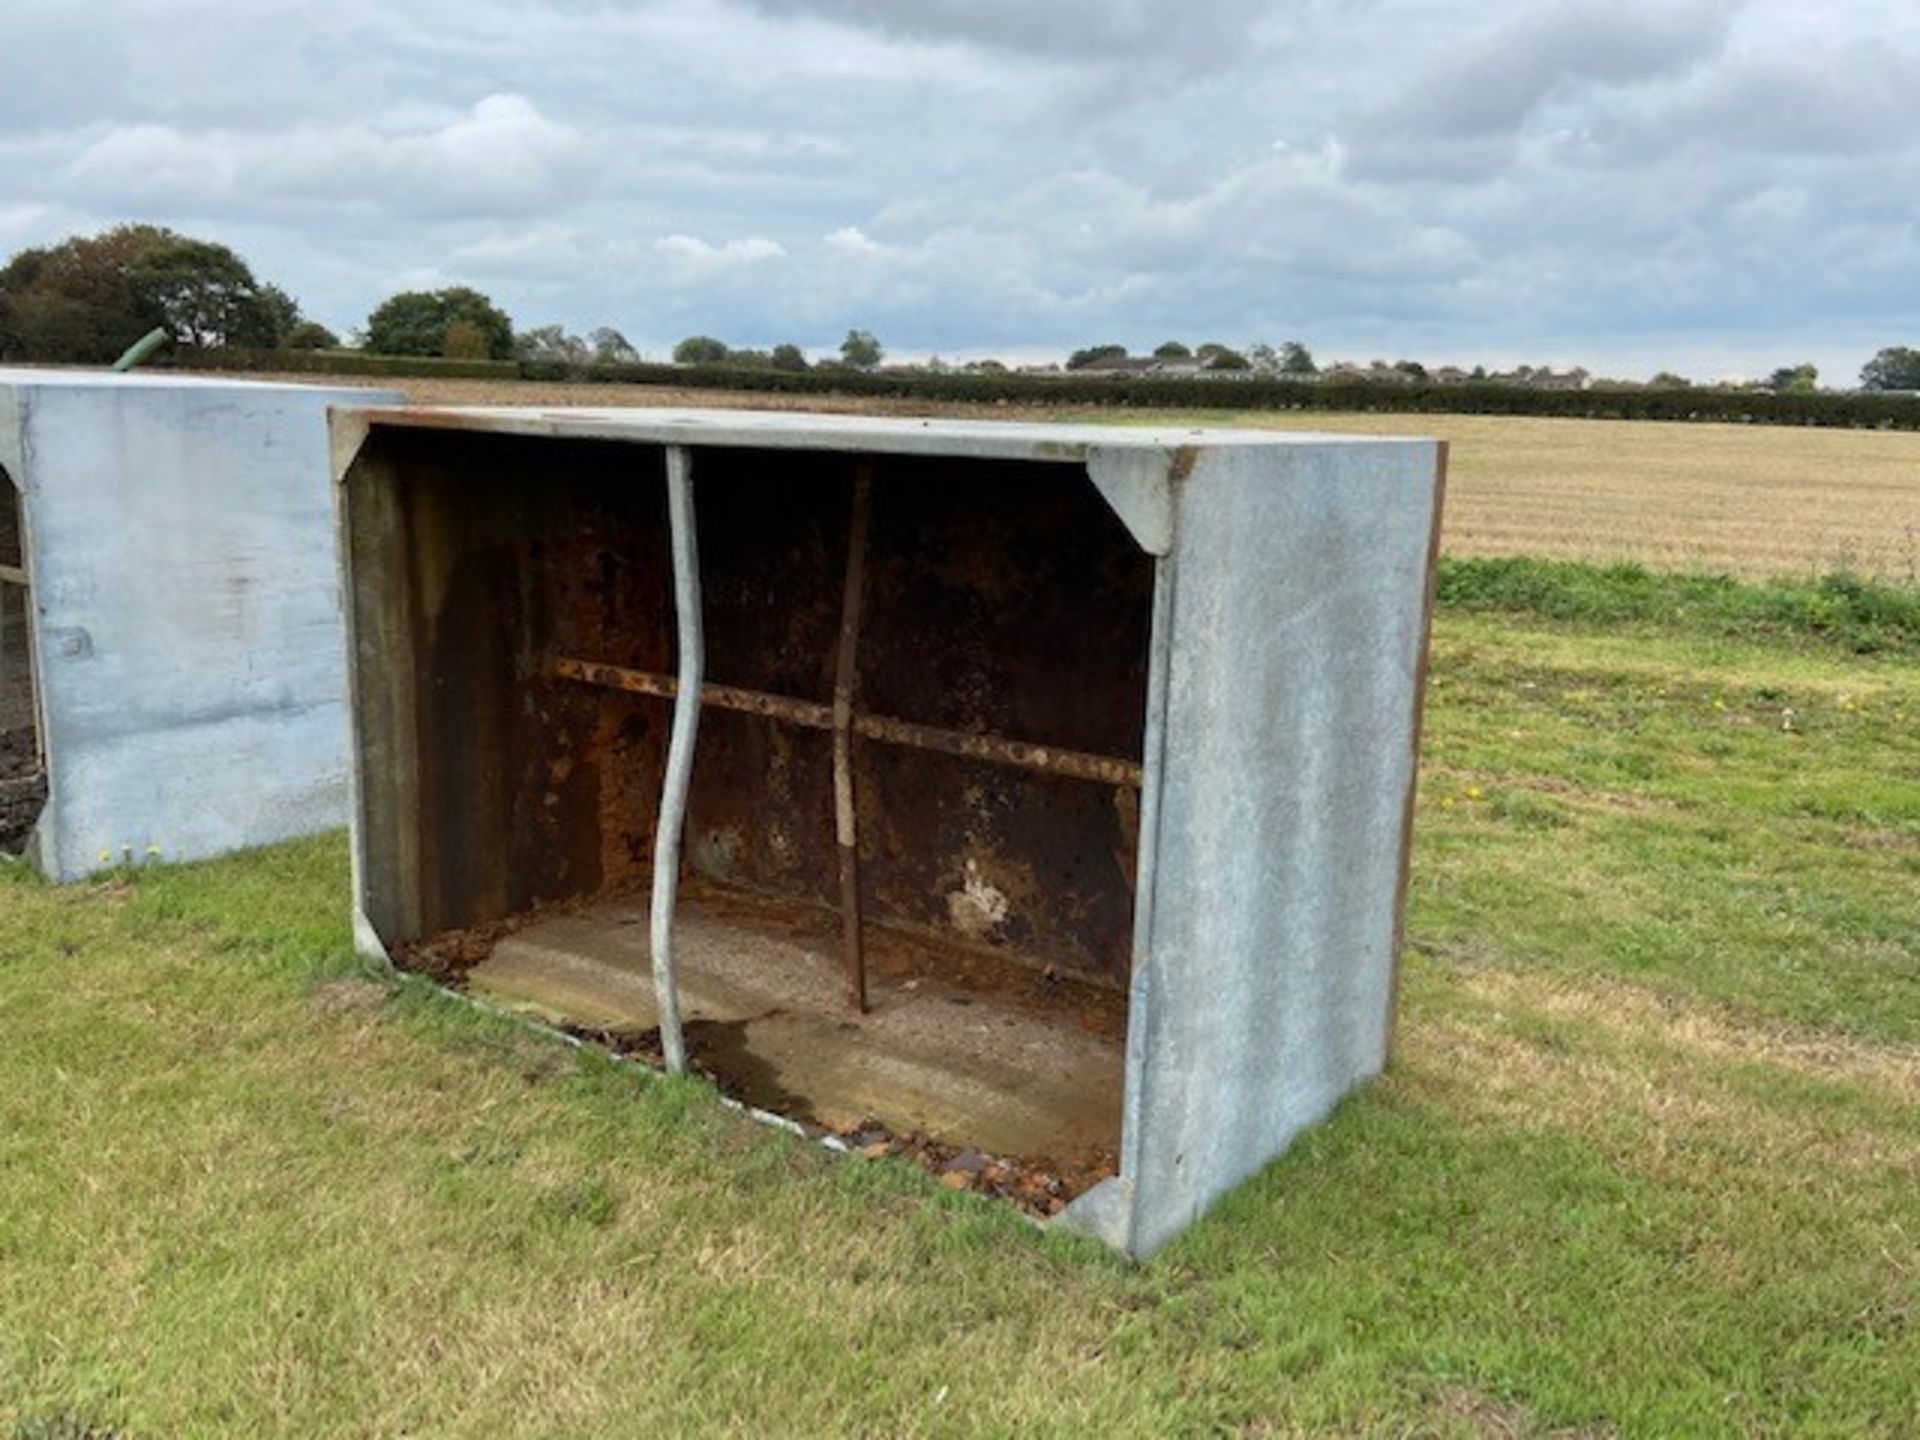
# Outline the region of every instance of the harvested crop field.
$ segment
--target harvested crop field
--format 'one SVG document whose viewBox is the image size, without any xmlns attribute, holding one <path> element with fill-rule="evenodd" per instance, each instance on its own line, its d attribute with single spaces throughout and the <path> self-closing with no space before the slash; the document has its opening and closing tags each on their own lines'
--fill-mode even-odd
<svg viewBox="0 0 1920 1440">
<path fill-rule="evenodd" d="M 1438 434 L 1453 444 L 1445 544 L 1451 555 L 1523 555 L 1603 562 L 1631 560 L 1662 569 L 1723 572 L 1754 578 L 1846 571 L 1897 584 L 1920 582 L 1920 434 L 1705 424 L 1673 424 L 1477 416 L 1283 414 L 1229 410 L 1157 413 L 946 405 L 822 396 L 799 397 L 631 386 L 422 379 L 361 381 L 400 386 L 421 403 L 776 408 L 900 414 L 968 414 L 992 419 L 1020 416 L 1245 425 L 1378 434 Z"/>
</svg>

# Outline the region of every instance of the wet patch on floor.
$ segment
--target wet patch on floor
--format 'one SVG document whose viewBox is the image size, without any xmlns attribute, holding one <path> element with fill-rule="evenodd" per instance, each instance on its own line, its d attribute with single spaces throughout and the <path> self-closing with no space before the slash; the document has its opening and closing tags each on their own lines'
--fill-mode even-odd
<svg viewBox="0 0 1920 1440">
<path fill-rule="evenodd" d="M 781 1117 L 866 1158 L 899 1157 L 931 1171 L 948 1187 L 1000 1197 L 1044 1218 L 1116 1171 L 1124 1077 L 1125 996 L 1100 984 L 876 927 L 869 940 L 869 1011 L 859 1016 L 844 1007 L 836 948 L 837 916 L 821 908 L 695 885 L 684 888 L 675 934 L 684 1028 L 691 1066 L 742 1105 Z M 523 917 L 511 926 L 438 937 L 405 950 L 402 963 L 629 1057 L 661 1064 L 644 897 L 629 895 Z"/>
</svg>

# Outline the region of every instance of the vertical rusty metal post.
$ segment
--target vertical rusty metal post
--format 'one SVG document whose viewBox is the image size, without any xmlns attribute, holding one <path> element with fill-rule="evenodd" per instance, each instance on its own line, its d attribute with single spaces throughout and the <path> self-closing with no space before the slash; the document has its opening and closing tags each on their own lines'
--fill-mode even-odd
<svg viewBox="0 0 1920 1440">
<path fill-rule="evenodd" d="M 665 456 L 678 644 L 678 685 L 656 829 L 650 911 L 651 966 L 666 1067 L 671 1075 L 685 1072 L 686 1058 L 672 945 L 672 925 L 676 900 L 680 849 L 700 715 L 704 649 L 697 539 L 689 450 L 681 446 L 668 446 Z"/>
<path fill-rule="evenodd" d="M 854 715 L 858 684 L 858 642 L 861 624 L 871 493 L 871 466 L 860 462 L 854 472 L 840 634 L 838 643 L 833 708 L 833 770 L 844 954 L 848 1004 L 857 1013 L 865 1013 L 867 1004 L 861 913 L 858 844 L 853 757 Z"/>
</svg>

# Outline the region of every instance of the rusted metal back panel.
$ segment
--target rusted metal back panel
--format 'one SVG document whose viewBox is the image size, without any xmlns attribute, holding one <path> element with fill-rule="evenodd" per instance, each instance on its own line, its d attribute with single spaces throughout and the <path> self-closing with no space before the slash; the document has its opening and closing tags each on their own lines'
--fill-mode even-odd
<svg viewBox="0 0 1920 1440">
<path fill-rule="evenodd" d="M 538 902 L 594 893 L 636 881 L 647 865 L 669 709 L 659 698 L 555 677 L 553 663 L 567 656 L 658 673 L 675 665 L 659 448 L 426 429 L 377 429 L 345 479 L 350 490 L 383 486 L 398 506 L 354 583 L 361 651 L 374 690 L 405 689 L 403 767 L 418 784 L 414 806 L 381 822 L 407 827 L 412 885 L 368 877 L 389 942 L 489 923 Z M 1139 760 L 1152 568 L 1077 466 L 890 456 L 873 465 L 869 575 L 857 661 L 861 709 L 905 721 Z M 1136 789 L 863 740 L 856 742 L 862 892 L 875 920 L 1124 983 L 1129 962 Z M 695 463 L 709 681 L 826 706 L 832 699 L 855 459 L 846 454 L 701 450 Z M 709 878 L 823 906 L 838 905 L 830 734 L 785 720 L 710 706 L 703 720 L 688 818 L 687 863 Z"/>
<path fill-rule="evenodd" d="M 496 921 L 534 904 L 589 894 L 636 880 L 649 858 L 668 716 L 657 701 L 563 682 L 548 673 L 553 654 L 582 652 L 653 669 L 670 661 L 671 615 L 659 449 L 590 443 L 557 450 L 536 441 L 425 431 L 379 432 L 345 479 L 350 490 L 383 491 L 396 505 L 383 522 L 391 533 L 351 536 L 356 637 L 368 716 L 378 694 L 402 697 L 384 710 L 392 735 L 363 735 L 361 754 L 413 779 L 416 803 L 362 818 L 385 830 L 374 842 L 414 873 L 382 878 L 393 862 L 369 867 L 370 911 L 389 942 Z M 350 510 L 372 528 L 383 507 L 356 494 Z"/>
<path fill-rule="evenodd" d="M 24 555 L 21 496 L 5 464 L 0 464 L 0 567 L 19 568 L 24 565 Z"/>
<path fill-rule="evenodd" d="M 16 749 L 32 750 L 34 717 L 27 605 L 28 593 L 24 583 L 24 550 L 22 539 L 20 495 L 4 465 L 0 463 L 0 784 L 9 778 L 6 767 Z M 27 732 L 24 745 L 17 737 L 20 732 Z"/>
<path fill-rule="evenodd" d="M 861 697 L 870 711 L 967 732 L 996 734 L 1138 761 L 1141 753 L 1153 564 L 1134 544 L 1078 467 L 948 459 L 888 461 L 877 468 L 868 616 L 862 640 Z M 1137 794 L 1132 788 L 1027 772 L 871 744 L 859 751 L 873 843 L 867 866 L 876 907 L 896 921 L 1006 948 L 1124 984 L 1128 970 Z"/>
<path fill-rule="evenodd" d="M 852 478 L 848 458 L 831 454 L 768 455 L 754 452 L 701 450 L 694 459 L 709 681 L 826 705 L 832 700 Z M 687 835 L 688 863 L 709 877 L 829 906 L 837 900 L 830 733 L 773 719 L 708 707 L 695 762 Z"/>
<path fill-rule="evenodd" d="M 1140 756 L 1151 567 L 1077 467 L 886 456 L 873 462 L 872 523 L 857 676 L 861 710 L 969 733 L 1005 735 L 1135 760 Z M 1125 982 L 1129 947 L 1134 791 L 872 742 L 856 746 L 863 890 L 874 919 Z M 852 489 L 852 457 L 702 451 L 697 462 L 710 681 L 823 702 L 830 699 Z M 689 851 L 709 877 L 835 904 L 830 737 L 759 716 L 710 711 L 695 772 Z"/>
</svg>

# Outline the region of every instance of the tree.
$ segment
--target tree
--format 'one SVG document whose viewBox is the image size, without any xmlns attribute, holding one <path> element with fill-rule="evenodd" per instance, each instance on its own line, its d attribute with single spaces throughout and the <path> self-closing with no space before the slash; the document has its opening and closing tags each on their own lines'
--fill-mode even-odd
<svg viewBox="0 0 1920 1440">
<path fill-rule="evenodd" d="M 293 348 L 291 338 L 294 332 L 305 321 L 294 298 L 279 286 L 268 283 L 260 285 L 260 298 L 267 315 L 273 336 L 272 347 L 278 349 Z"/>
<path fill-rule="evenodd" d="M 291 327 L 284 341 L 286 349 L 306 351 L 338 349 L 341 345 L 338 336 L 323 324 L 310 320 L 301 320 Z"/>
<path fill-rule="evenodd" d="M 1067 370 L 1078 370 L 1098 361 L 1108 359 L 1124 359 L 1129 355 L 1126 345 L 1109 343 L 1091 346 L 1076 350 L 1067 358 L 1066 365 Z"/>
<path fill-rule="evenodd" d="M 588 338 L 594 362 L 602 364 L 633 364 L 639 361 L 639 354 L 622 333 L 613 327 L 601 326 L 592 331 Z"/>
<path fill-rule="evenodd" d="M 683 339 L 673 349 L 672 358 L 675 363 L 683 365 L 706 365 L 725 363 L 730 357 L 729 347 L 723 342 L 711 336 L 695 335 Z"/>
<path fill-rule="evenodd" d="M 773 347 L 770 357 L 770 363 L 773 368 L 785 371 L 800 372 L 809 369 L 807 358 L 798 345 L 790 343 L 782 343 Z"/>
<path fill-rule="evenodd" d="M 163 233 L 134 266 L 134 284 L 151 299 L 176 344 L 197 348 L 244 347 L 275 349 L 298 315 L 298 308 L 284 291 L 259 285 L 245 261 L 225 245 Z"/>
<path fill-rule="evenodd" d="M 851 329 L 841 344 L 840 353 L 846 364 L 861 369 L 870 369 L 880 364 L 884 354 L 882 345 L 871 332 L 859 329 Z"/>
<path fill-rule="evenodd" d="M 517 358 L 528 361 L 583 365 L 592 358 L 592 352 L 587 342 L 555 323 L 521 333 L 516 339 L 514 349 Z"/>
<path fill-rule="evenodd" d="M 1154 348 L 1152 354 L 1154 358 L 1162 360 L 1180 360 L 1192 358 L 1192 352 L 1188 346 L 1178 340 L 1169 340 Z"/>
<path fill-rule="evenodd" d="M 1804 394 L 1818 392 L 1818 371 L 1813 363 L 1804 363 L 1797 366 L 1777 368 L 1770 377 L 1769 384 L 1775 392 Z"/>
<path fill-rule="evenodd" d="M 1861 386 L 1869 390 L 1920 390 L 1920 349 L 1909 347 L 1890 347 L 1881 349 L 1861 371 Z"/>
<path fill-rule="evenodd" d="M 1664 370 L 1655 374 L 1648 383 L 1651 389 L 1680 389 L 1691 388 L 1692 383 L 1688 378 L 1673 372 Z"/>
<path fill-rule="evenodd" d="M 230 248 L 149 224 L 131 224 L 18 253 L 0 271 L 0 357 L 106 364 L 153 327 L 164 328 L 176 344 L 199 347 L 234 346 L 274 348 L 284 344 L 300 319 L 298 306 L 284 290 L 260 283 L 244 260 Z"/>
<path fill-rule="evenodd" d="M 1287 340 L 1280 348 L 1280 372 L 1288 376 L 1306 378 L 1318 375 L 1319 369 L 1310 352 L 1304 344 L 1296 340 Z"/>
<path fill-rule="evenodd" d="M 1218 342 L 1209 342 L 1198 347 L 1195 353 L 1207 370 L 1234 371 L 1243 371 L 1251 369 L 1251 363 L 1246 356 Z"/>
<path fill-rule="evenodd" d="M 122 226 L 95 236 L 75 236 L 56 246 L 33 248 L 17 253 L 0 272 L 0 357 L 16 360 L 108 363 L 142 335 L 163 321 L 157 306 L 134 282 L 133 269 L 151 243 L 152 227 Z"/>
<path fill-rule="evenodd" d="M 443 334 L 441 357 L 453 360 L 484 360 L 488 358 L 488 343 L 486 334 L 476 322 L 464 316 L 456 316 L 447 325 Z"/>
<path fill-rule="evenodd" d="M 365 348 L 379 354 L 504 360 L 512 358 L 514 337 L 511 319 L 485 295 L 469 287 L 456 286 L 433 291 L 402 292 L 386 299 L 370 314 L 365 329 Z"/>
</svg>

